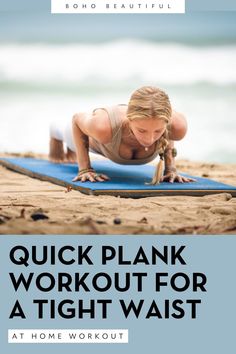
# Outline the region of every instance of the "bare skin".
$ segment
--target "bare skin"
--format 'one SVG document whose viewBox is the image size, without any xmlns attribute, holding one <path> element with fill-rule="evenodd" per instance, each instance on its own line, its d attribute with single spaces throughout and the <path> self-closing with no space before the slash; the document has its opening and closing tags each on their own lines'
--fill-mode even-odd
<svg viewBox="0 0 236 354">
<path fill-rule="evenodd" d="M 98 175 L 95 171 L 91 169 L 91 164 L 89 156 L 89 147 L 93 148 L 94 140 L 104 144 L 111 142 L 112 138 L 112 131 L 109 118 L 106 110 L 98 109 L 91 114 L 83 113 L 78 113 L 73 116 L 73 134 L 76 150 L 77 161 L 80 168 L 78 174 L 72 181 L 80 181 L 103 182 L 110 178 L 102 173 Z M 156 142 L 160 139 L 166 128 L 166 123 L 162 120 L 150 117 L 148 118 L 129 121 L 126 116 L 127 106 L 119 106 L 121 117 L 123 121 L 122 132 L 122 139 L 119 149 L 119 153 L 121 157 L 128 160 L 145 158 L 150 156 L 154 153 L 156 146 Z M 172 183 L 176 181 L 181 183 L 194 181 L 179 175 L 176 170 L 174 158 L 172 155 L 172 149 L 174 146 L 174 141 L 180 140 L 185 136 L 187 129 L 187 125 L 185 117 L 180 113 L 174 111 L 171 118 L 171 122 L 169 134 L 170 142 L 168 147 L 164 156 L 165 164 L 165 171 L 161 181 L 168 181 Z M 50 154 L 51 158 L 55 157 L 59 160 L 62 160 L 61 147 L 57 151 L 53 150 L 57 143 L 51 142 L 52 149 Z"/>
<path fill-rule="evenodd" d="M 54 138 L 50 138 L 49 158 L 51 162 L 58 163 L 75 163 L 76 161 L 76 153 L 67 147 L 66 152 L 64 151 L 63 142 Z"/>
<path fill-rule="evenodd" d="M 54 138 L 50 138 L 49 153 L 49 157 L 50 161 L 56 163 L 60 163 L 65 161 L 65 154 L 63 146 L 63 142 Z"/>
</svg>

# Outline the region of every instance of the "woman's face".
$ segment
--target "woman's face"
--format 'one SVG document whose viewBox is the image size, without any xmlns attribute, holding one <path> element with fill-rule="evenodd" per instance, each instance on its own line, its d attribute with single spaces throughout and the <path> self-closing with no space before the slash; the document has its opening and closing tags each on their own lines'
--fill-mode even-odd
<svg viewBox="0 0 236 354">
<path fill-rule="evenodd" d="M 165 130 L 167 125 L 165 121 L 161 119 L 151 118 L 146 118 L 144 119 L 136 119 L 132 121 L 129 121 L 129 125 L 131 130 L 138 141 L 141 145 L 145 147 L 149 147 L 153 145 L 163 134 Z"/>
</svg>

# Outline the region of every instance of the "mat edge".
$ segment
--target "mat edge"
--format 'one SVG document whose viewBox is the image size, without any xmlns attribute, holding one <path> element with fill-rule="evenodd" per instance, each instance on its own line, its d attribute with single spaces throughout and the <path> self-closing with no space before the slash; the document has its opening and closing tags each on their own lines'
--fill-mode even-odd
<svg viewBox="0 0 236 354">
<path fill-rule="evenodd" d="M 97 196 L 102 195 L 106 195 L 118 197 L 137 198 L 149 197 L 160 196 L 158 197 L 164 196 L 201 196 L 217 194 L 228 193 L 232 195 L 232 197 L 236 197 L 236 190 L 221 190 L 223 191 L 215 190 L 200 190 L 196 191 L 192 190 L 171 190 L 167 189 L 157 190 L 139 190 L 134 192 L 138 195 L 137 196 L 133 196 L 134 190 L 119 190 L 119 192 L 112 190 L 105 190 L 107 191 L 99 190 L 92 190 L 88 188 L 79 186 L 68 182 L 65 182 L 53 177 L 46 176 L 38 172 L 37 173 L 30 171 L 11 162 L 7 161 L 7 158 L 0 158 L 0 165 L 1 165 L 13 171 L 18 172 L 32 178 L 37 178 L 43 181 L 49 182 L 64 187 L 70 187 L 75 190 L 77 190 L 84 194 Z"/>
</svg>

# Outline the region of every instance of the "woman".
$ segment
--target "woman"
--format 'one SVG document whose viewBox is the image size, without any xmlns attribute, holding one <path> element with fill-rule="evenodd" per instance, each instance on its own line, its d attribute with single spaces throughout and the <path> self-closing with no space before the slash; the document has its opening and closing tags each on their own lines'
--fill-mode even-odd
<svg viewBox="0 0 236 354">
<path fill-rule="evenodd" d="M 99 174 L 92 168 L 89 156 L 89 150 L 102 155 L 119 164 L 144 164 L 149 162 L 156 158 L 159 153 L 160 160 L 155 174 L 151 183 L 156 184 L 163 181 L 168 181 L 172 183 L 176 181 L 181 183 L 194 181 L 193 179 L 187 178 L 179 175 L 176 170 L 174 158 L 176 155 L 176 150 L 174 147 L 174 141 L 180 140 L 185 136 L 187 129 L 187 124 L 183 115 L 172 110 L 168 95 L 158 88 L 150 86 L 145 86 L 135 91 L 132 95 L 128 105 L 117 105 L 112 107 L 100 108 L 95 109 L 91 114 L 85 113 L 78 113 L 73 116 L 72 124 L 72 128 L 67 129 L 64 133 L 59 131 L 53 127 L 51 129 L 50 152 L 50 157 L 52 161 L 56 162 L 64 160 L 63 139 L 67 145 L 67 150 L 66 159 L 72 162 L 76 157 L 79 167 L 78 175 L 72 181 L 80 181 L 101 182 L 109 180 L 109 177 L 103 174 Z M 161 174 L 164 167 L 164 175 Z"/>
</svg>

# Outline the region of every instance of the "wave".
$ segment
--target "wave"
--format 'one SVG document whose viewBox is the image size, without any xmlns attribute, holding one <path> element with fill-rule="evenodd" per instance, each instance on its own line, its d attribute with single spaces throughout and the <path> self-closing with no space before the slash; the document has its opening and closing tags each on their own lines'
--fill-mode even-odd
<svg viewBox="0 0 236 354">
<path fill-rule="evenodd" d="M 22 88 L 27 87 L 62 87 L 72 88 L 85 87 L 89 89 L 93 87 L 122 88 L 138 84 L 152 84 L 160 86 L 193 85 L 204 83 L 215 85 L 236 85 L 236 45 L 228 45 L 205 47 L 193 47 L 175 43 L 163 44 L 145 41 L 128 39 L 97 44 L 70 44 L 66 45 L 34 44 L 0 44 L 0 79 L 1 85 L 11 85 Z"/>
<path fill-rule="evenodd" d="M 30 94 L 33 95 L 43 94 L 53 96 L 51 95 L 78 96 L 88 98 L 92 96 L 104 96 L 113 95 L 113 97 L 119 96 L 124 97 L 131 94 L 133 90 L 143 85 L 150 84 L 146 81 L 142 82 L 137 80 L 129 80 L 129 82 L 112 82 L 104 79 L 100 80 L 93 78 L 91 82 L 75 83 L 71 83 L 65 82 L 60 84 L 53 82 L 45 82 L 37 83 L 39 82 L 13 81 L 0 81 L 0 93 L 7 95 L 16 94 L 21 96 Z M 199 82 L 191 84 L 167 84 L 158 81 L 158 86 L 171 94 L 179 97 L 192 95 L 221 97 L 227 95 L 229 99 L 232 95 L 235 99 L 236 86 L 236 82 L 220 85 L 207 82 Z"/>
</svg>

